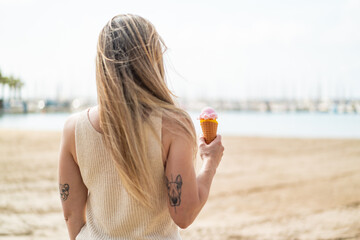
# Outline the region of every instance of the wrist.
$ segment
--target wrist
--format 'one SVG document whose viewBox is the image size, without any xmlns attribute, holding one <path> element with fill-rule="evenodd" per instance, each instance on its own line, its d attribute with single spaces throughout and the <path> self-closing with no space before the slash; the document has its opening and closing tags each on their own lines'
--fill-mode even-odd
<svg viewBox="0 0 360 240">
<path fill-rule="evenodd" d="M 213 176 L 216 174 L 216 167 L 209 165 L 211 164 L 206 164 L 204 163 L 201 168 L 201 172 Z"/>
</svg>

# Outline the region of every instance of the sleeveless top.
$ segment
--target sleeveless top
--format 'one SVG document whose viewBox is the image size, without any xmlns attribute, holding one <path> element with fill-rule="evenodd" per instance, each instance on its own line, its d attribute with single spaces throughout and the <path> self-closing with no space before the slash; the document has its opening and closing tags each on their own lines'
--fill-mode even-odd
<svg viewBox="0 0 360 240">
<path fill-rule="evenodd" d="M 114 162 L 106 148 L 102 134 L 96 131 L 91 124 L 89 119 L 87 110 L 79 114 L 75 129 L 75 136 L 77 160 L 83 181 L 88 189 L 88 196 L 86 206 L 86 223 L 77 236 L 75 240 L 107 240 L 146 239 L 153 240 L 172 239 L 177 240 L 181 239 L 177 225 L 174 223 L 169 213 L 167 203 L 168 199 L 166 190 L 164 169 L 162 159 L 161 145 L 155 137 L 153 131 L 147 128 L 148 160 L 151 164 L 151 171 L 158 185 L 155 194 L 160 200 L 158 204 L 151 210 L 143 206 L 132 197 L 126 190 L 123 185 L 116 168 Z M 156 132 L 161 140 L 161 133 L 162 117 L 150 115 L 150 119 L 154 124 Z"/>
</svg>

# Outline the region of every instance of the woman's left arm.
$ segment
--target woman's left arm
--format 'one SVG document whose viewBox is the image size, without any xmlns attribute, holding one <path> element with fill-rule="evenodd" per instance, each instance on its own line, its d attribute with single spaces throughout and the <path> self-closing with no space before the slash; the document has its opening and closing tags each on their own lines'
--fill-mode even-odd
<svg viewBox="0 0 360 240">
<path fill-rule="evenodd" d="M 69 234 L 71 240 L 74 240 L 86 222 L 86 218 L 85 213 L 88 190 L 83 182 L 78 165 L 76 161 L 75 134 L 76 114 L 67 120 L 64 126 L 60 148 L 59 167 L 59 188 L 63 211 Z"/>
</svg>

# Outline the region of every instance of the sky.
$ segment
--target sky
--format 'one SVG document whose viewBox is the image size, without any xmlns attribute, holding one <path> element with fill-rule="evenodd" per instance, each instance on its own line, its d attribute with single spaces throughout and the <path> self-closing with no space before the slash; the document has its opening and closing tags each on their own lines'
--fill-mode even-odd
<svg viewBox="0 0 360 240">
<path fill-rule="evenodd" d="M 171 90 L 181 98 L 194 99 L 221 99 L 230 100 L 263 99 L 290 99 L 333 98 L 360 99 L 360 0 L 244 0 L 240 1 L 184 0 L 180 1 L 170 0 L 134 0 L 130 1 L 98 0 L 55 1 L 45 0 L 0 0 L 0 68 L 3 74 L 21 78 L 25 85 L 21 93 L 26 98 L 89 98 L 96 99 L 95 66 L 96 45 L 99 32 L 109 19 L 120 13 L 134 13 L 146 18 L 152 22 L 168 47 L 165 57 L 167 73 L 167 81 Z"/>
</svg>

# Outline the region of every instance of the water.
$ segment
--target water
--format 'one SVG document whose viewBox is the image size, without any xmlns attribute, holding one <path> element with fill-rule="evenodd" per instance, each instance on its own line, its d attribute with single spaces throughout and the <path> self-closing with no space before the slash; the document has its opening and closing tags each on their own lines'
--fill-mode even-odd
<svg viewBox="0 0 360 240">
<path fill-rule="evenodd" d="M 276 137 L 324 138 L 355 138 L 360 139 L 360 115 L 350 114 L 339 115 L 335 114 L 307 113 L 267 113 L 245 112 L 219 112 L 219 123 L 218 132 L 223 135 L 257 136 Z M 36 130 L 62 130 L 65 121 L 70 115 L 70 113 L 49 113 L 45 114 L 7 114 L 0 116 L 0 128 L 13 129 Z M 202 132 L 198 120 L 197 121 L 198 112 L 189 112 L 198 133 Z"/>
<path fill-rule="evenodd" d="M 0 128 L 12 129 L 29 130 L 62 130 L 63 127 L 66 120 L 71 114 L 69 113 L 30 113 L 28 114 L 8 114 L 0 115 Z"/>
<path fill-rule="evenodd" d="M 218 132 L 225 135 L 263 136 L 270 137 L 280 137 L 321 138 L 360 138 L 360 115 L 351 114 L 343 115 L 316 113 L 265 113 L 231 112 L 227 112 L 225 113 L 220 113 L 218 121 L 219 121 Z M 190 113 L 193 121 L 197 118 L 197 113 Z M 198 132 L 201 131 L 199 124 L 195 124 Z"/>
</svg>

